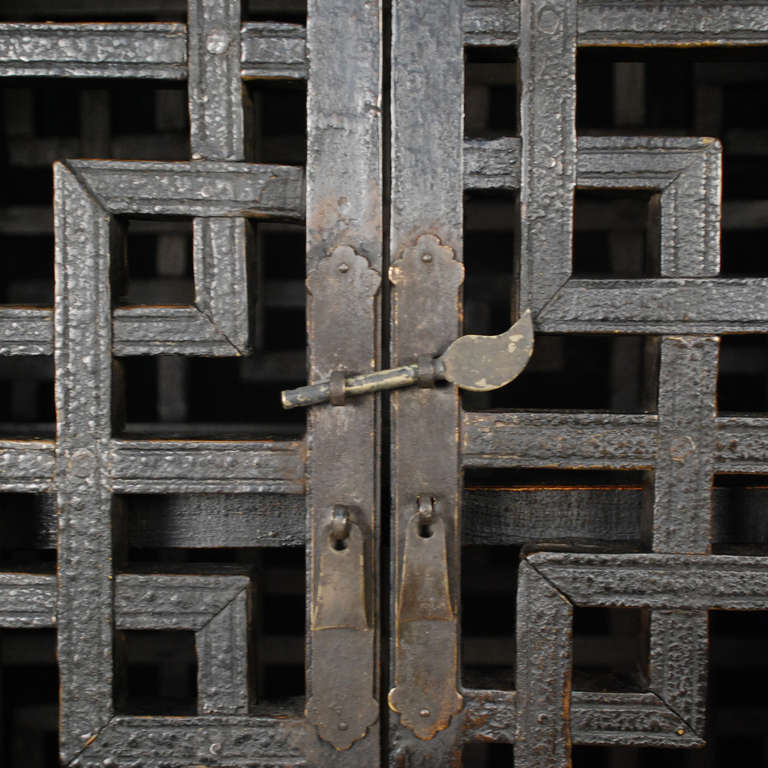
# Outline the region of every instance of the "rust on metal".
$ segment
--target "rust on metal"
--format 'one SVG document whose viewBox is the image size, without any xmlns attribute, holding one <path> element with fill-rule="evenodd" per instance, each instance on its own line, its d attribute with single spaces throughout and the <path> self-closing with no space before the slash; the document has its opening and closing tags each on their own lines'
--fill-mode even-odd
<svg viewBox="0 0 768 768">
<path fill-rule="evenodd" d="M 334 510 L 318 543 L 315 564 L 313 607 L 311 625 L 313 655 L 322 662 L 314 665 L 313 693 L 306 706 L 306 716 L 316 727 L 321 738 L 331 743 L 337 750 L 347 750 L 357 741 L 365 737 L 367 730 L 378 718 L 378 704 L 373 695 L 375 690 L 373 671 L 367 663 L 373 651 L 374 636 L 371 624 L 371 607 L 369 600 L 372 575 L 359 522 L 360 510 L 338 506 Z M 348 668 L 359 670 L 371 670 L 367 679 L 346 674 Z"/>
<path fill-rule="evenodd" d="M 344 405 L 346 395 L 361 395 L 418 384 L 421 388 L 431 388 L 436 381 L 445 380 L 465 390 L 486 392 L 501 388 L 516 378 L 526 366 L 533 352 L 533 327 L 529 310 L 506 332 L 497 336 L 466 335 L 454 340 L 439 357 L 433 358 L 429 355 L 419 355 L 416 363 L 385 370 L 345 378 L 342 371 L 334 371 L 328 381 L 281 392 L 282 405 L 285 409 L 320 404 L 330 400 L 332 405 Z"/>
<path fill-rule="evenodd" d="M 396 608 L 396 646 L 398 657 L 395 685 L 388 697 L 389 707 L 400 714 L 401 723 L 413 731 L 418 738 L 428 740 L 448 726 L 453 716 L 462 709 L 463 699 L 450 672 L 456 666 L 458 653 L 457 618 L 450 592 L 446 546 L 446 529 L 443 520 L 433 510 L 434 500 L 420 497 L 419 509 L 409 522 L 406 534 L 402 568 L 402 577 Z"/>
</svg>

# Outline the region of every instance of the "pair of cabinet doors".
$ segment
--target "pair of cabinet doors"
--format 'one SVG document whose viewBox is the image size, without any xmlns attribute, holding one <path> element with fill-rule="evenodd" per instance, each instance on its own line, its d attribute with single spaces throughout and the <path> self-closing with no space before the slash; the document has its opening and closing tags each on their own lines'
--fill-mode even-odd
<svg viewBox="0 0 768 768">
<path fill-rule="evenodd" d="M 722 146 L 710 134 L 717 95 L 727 91 L 730 74 L 696 81 L 702 103 L 692 127 L 641 131 L 645 71 L 624 53 L 611 59 L 613 125 L 577 137 L 577 91 L 600 118 L 582 76 L 600 71 L 600 50 L 641 46 L 718 51 L 768 44 L 768 5 L 736 2 L 609 3 L 593 0 L 309 0 L 305 22 L 264 20 L 233 0 L 189 0 L 184 22 L 1 24 L 0 71 L 5 79 L 145 80 L 187 83 L 189 158 L 131 157 L 129 140 L 113 160 L 59 158 L 54 165 L 55 307 L 7 306 L 0 310 L 3 355 L 55 358 L 56 436 L 15 437 L 0 443 L 3 491 L 48 495 L 57 572 L 9 571 L 0 575 L 0 628 L 55 630 L 60 688 L 58 737 L 62 765 L 125 768 L 502 765 L 560 768 L 570 765 L 572 745 L 684 748 L 705 744 L 708 612 L 768 609 L 768 574 L 759 557 L 713 552 L 713 480 L 717 474 L 768 474 L 764 418 L 724 417 L 717 404 L 721 334 L 768 332 L 765 276 L 729 277 L 720 260 Z M 173 393 L 180 359 L 246 358 L 255 393 L 276 425 L 280 384 L 299 384 L 289 356 L 269 355 L 270 309 L 306 305 L 309 382 L 330 381 L 331 402 L 308 407 L 302 434 L 184 433 L 148 436 L 124 427 L 138 411 L 123 391 L 142 382 L 141 359 L 161 359 L 168 386 L 162 408 L 184 420 Z M 136 567 L 125 552 L 138 547 L 272 551 L 305 548 L 304 694 L 282 704 L 265 695 L 258 638 L 273 617 L 260 580 L 238 568 Z M 431 364 L 465 329 L 501 333 L 529 309 L 541 349 L 537 379 L 493 396 L 468 396 L 428 375 Z M 189 220 L 194 296 L 187 302 L 119 302 L 118 281 L 131 220 L 156 228 Z M 120 690 L 131 687 L 130 645 L 157 632 L 192 636 L 196 701 L 193 712 L 143 712 L 126 705 Z M 250 140 L 254 110 L 279 149 L 284 115 L 248 89 L 306 82 L 306 152 L 299 162 L 275 163 Z M 604 644 L 591 662 L 641 656 L 639 683 L 580 685 L 583 650 L 573 639 L 574 620 L 601 611 L 624 633 L 615 653 Z M 287 252 L 263 246 L 270 223 L 305 227 L 305 303 L 280 280 Z M 416 363 L 418 384 L 385 394 L 345 394 L 342 377 Z M 75 157 L 111 156 L 99 132 L 107 130 L 100 92 L 81 101 L 82 140 Z M 603 268 L 574 230 L 603 231 L 604 200 L 614 196 L 615 260 Z M 462 645 L 461 613 L 482 626 L 502 625 L 499 641 Z M 546 373 L 559 366 L 558 401 L 573 408 L 546 407 Z M 463 566 L 486 600 L 461 602 Z M 188 369 L 221 400 L 211 366 Z M 267 687 L 278 695 L 291 689 L 274 650 L 277 673 Z M 637 210 L 653 254 L 637 238 Z M 604 480 L 579 487 L 588 470 Z"/>
</svg>

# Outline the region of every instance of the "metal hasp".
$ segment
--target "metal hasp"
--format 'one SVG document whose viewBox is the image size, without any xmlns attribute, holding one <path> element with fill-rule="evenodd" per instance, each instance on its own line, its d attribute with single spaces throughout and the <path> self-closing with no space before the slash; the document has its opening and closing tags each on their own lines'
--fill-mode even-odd
<svg viewBox="0 0 768 768">
<path fill-rule="evenodd" d="M 347 750 L 357 741 L 365 737 L 368 727 L 378 720 L 378 705 L 374 695 L 373 669 L 369 662 L 374 650 L 374 631 L 371 624 L 368 595 L 371 587 L 370 557 L 366 551 L 366 541 L 359 522 L 360 512 L 357 508 L 336 505 L 317 545 L 314 580 L 315 590 L 311 617 L 312 653 L 319 662 L 313 665 L 313 693 L 306 706 L 306 718 L 315 725 L 321 738 L 329 742 L 338 750 Z"/>
<path fill-rule="evenodd" d="M 534 336 L 530 310 L 526 310 L 520 319 L 506 332 L 495 336 L 465 335 L 455 340 L 439 358 L 420 358 L 418 362 L 389 369 L 345 378 L 339 372 L 328 381 L 282 392 L 281 397 L 284 409 L 320 404 L 329 401 L 335 405 L 343 405 L 346 395 L 359 395 L 415 385 L 429 386 L 438 380 L 447 380 L 462 389 L 474 391 L 491 391 L 502 387 L 514 380 L 525 368 L 533 352 Z"/>
<path fill-rule="evenodd" d="M 392 619 L 394 634 L 390 647 L 392 689 L 389 695 L 389 707 L 400 716 L 390 718 L 396 729 L 396 758 L 404 765 L 441 766 L 452 764 L 445 750 L 460 725 L 461 698 L 458 653 L 460 584 L 458 466 L 458 431 L 453 424 L 460 404 L 456 387 L 416 387 L 391 393 L 393 490 L 392 581 L 395 596 Z M 447 349 L 455 342 L 460 320 L 457 307 L 465 271 L 454 250 L 439 236 L 427 232 L 406 243 L 392 258 L 389 275 L 392 286 L 392 359 L 396 362 L 416 360 L 423 351 Z"/>
<path fill-rule="evenodd" d="M 462 709 L 463 697 L 457 692 L 455 678 L 446 674 L 446 661 L 456 664 L 458 653 L 457 617 L 450 591 L 445 524 L 435 512 L 436 499 L 422 496 L 417 499 L 418 510 L 409 521 L 406 532 L 402 568 L 402 577 L 396 608 L 397 666 L 395 684 L 388 697 L 389 707 L 401 715 L 401 723 L 412 730 L 417 737 L 424 740 L 432 739 L 435 733 L 447 727 L 452 717 Z"/>
</svg>

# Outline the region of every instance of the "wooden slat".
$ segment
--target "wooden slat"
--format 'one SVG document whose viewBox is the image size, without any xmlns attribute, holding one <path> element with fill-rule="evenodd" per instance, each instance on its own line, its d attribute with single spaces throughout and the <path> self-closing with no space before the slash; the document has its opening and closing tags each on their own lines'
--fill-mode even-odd
<svg viewBox="0 0 768 768">
<path fill-rule="evenodd" d="M 579 45 L 667 46 L 761 44 L 768 44 L 768 6 L 762 2 L 724 2 L 720 0 L 708 0 L 704 2 L 689 2 L 685 0 L 665 0 L 664 4 L 644 0 L 628 3 L 617 0 L 582 0 L 579 9 Z"/>
<path fill-rule="evenodd" d="M 390 277 L 392 284 L 391 361 L 394 366 L 414 361 L 420 355 L 438 355 L 460 332 L 460 286 L 463 280 L 463 189 L 462 166 L 464 85 L 463 0 L 397 0 L 392 5 L 392 90 Z M 392 612 L 390 649 L 391 707 L 400 711 L 395 738 L 404 741 L 400 760 L 427 768 L 452 764 L 462 738 L 454 712 L 459 672 L 457 661 L 460 530 L 460 492 L 458 468 L 459 401 L 455 388 L 406 389 L 391 395 L 392 452 L 391 471 L 393 510 L 391 557 Z M 444 579 L 451 603 L 439 644 L 425 630 L 423 644 L 406 640 L 407 623 L 397 621 L 397 602 L 404 571 L 405 541 L 417 508 L 417 499 L 436 499 L 438 519 L 444 531 L 447 562 Z M 417 697 L 428 714 L 418 716 Z"/>
<path fill-rule="evenodd" d="M 242 57 L 242 75 L 246 78 L 306 79 L 307 74 L 305 29 L 303 25 L 283 23 L 248 23 L 243 26 L 241 39 Z"/>
<path fill-rule="evenodd" d="M 55 442 L 43 440 L 17 441 L 5 440 L 0 442 L 0 487 L 4 491 L 40 492 L 50 490 L 53 483 Z"/>
<path fill-rule="evenodd" d="M 665 0 L 664 4 L 645 0 L 629 3 L 618 0 L 580 0 L 578 19 L 578 41 L 580 46 L 652 46 L 728 45 L 739 44 L 762 45 L 768 43 L 768 8 L 764 2 L 725 2 L 721 0 L 693 3 L 688 0 Z M 465 21 L 465 40 L 468 45 L 510 46 L 519 44 L 519 3 L 500 0 L 466 0 Z"/>
<path fill-rule="evenodd" d="M 554 584 L 576 605 L 600 607 L 645 607 L 669 610 L 768 610 L 768 578 L 764 558 L 739 556 L 636 554 L 579 554 L 535 553 L 527 559 L 540 574 Z"/>
<path fill-rule="evenodd" d="M 705 743 L 687 728 L 687 724 L 653 693 L 602 693 L 574 691 L 571 696 L 570 708 L 572 727 L 571 737 L 575 745 L 603 745 L 657 747 L 701 747 Z M 498 743 L 515 743 L 518 726 L 518 701 L 516 691 L 478 690 L 465 690 L 466 707 L 464 717 L 465 738 L 469 741 L 480 741 Z"/>
<path fill-rule="evenodd" d="M 100 763 L 107 758 L 117 764 L 140 761 L 145 768 L 182 768 L 208 760 L 209 756 L 221 754 L 231 766 L 243 767 L 254 764 L 254 754 L 262 764 L 302 767 L 311 765 L 304 756 L 309 740 L 303 718 L 294 714 L 280 717 L 210 716 L 203 718 L 179 717 L 115 717 L 88 751 L 88 759 Z"/>
<path fill-rule="evenodd" d="M 632 486 L 623 488 L 587 487 L 486 489 L 468 488 L 463 495 L 464 514 L 462 540 L 465 546 L 518 546 L 538 542 L 557 544 L 646 547 L 642 522 L 647 490 Z M 297 493 L 181 493 L 140 495 L 135 502 L 124 496 L 126 535 L 129 546 L 141 548 L 298 547 L 305 545 L 305 497 Z M 768 520 L 763 512 L 768 504 L 768 488 L 757 486 L 715 487 L 712 543 L 721 548 L 768 546 Z M 0 517 L 0 537 L 10 547 L 54 549 L 57 523 L 55 497 L 41 493 L 34 515 L 35 531 L 19 528 L 12 499 L 7 502 L 7 514 Z M 32 488 L 9 486 L 8 490 L 26 491 Z"/>
<path fill-rule="evenodd" d="M 463 461 L 464 467 L 557 467 L 561 468 L 604 467 L 627 469 L 652 467 L 655 457 L 656 448 L 657 416 L 651 415 L 589 414 L 565 413 L 465 412 L 462 426 Z"/>
<path fill-rule="evenodd" d="M 224 441 L 144 441 L 112 440 L 113 489 L 117 492 L 148 493 L 196 492 L 235 492 L 302 493 L 304 489 L 304 467 L 303 444 L 295 441 L 228 442 Z"/>
<path fill-rule="evenodd" d="M 520 9 L 520 2 L 509 2 L 505 0 L 465 0 L 463 23 L 464 35 L 464 43 L 469 46 L 510 46 L 517 45 L 519 41 Z"/>
<path fill-rule="evenodd" d="M 109 212 L 119 214 L 206 216 L 274 216 L 302 220 L 304 212 L 304 175 L 301 167 L 215 162 L 169 163 L 103 161 L 70 161 L 69 165 L 85 186 Z"/>
<path fill-rule="evenodd" d="M 521 231 L 518 312 L 530 309 L 535 314 L 544 307 L 570 275 L 571 265 L 573 193 L 576 181 L 576 71 L 577 19 L 576 0 L 560 0 L 556 4 L 545 0 L 520 0 L 521 20 L 519 58 L 521 91 L 520 102 L 520 133 L 523 137 L 521 161 Z"/>
<path fill-rule="evenodd" d="M 768 329 L 768 305 L 762 300 L 768 289 L 768 280 L 761 278 L 742 279 L 730 278 L 658 278 L 639 280 L 592 280 L 572 279 L 537 318 L 538 331 L 553 333 L 594 333 L 598 332 L 668 334 L 765 333 Z"/>
<path fill-rule="evenodd" d="M 380 367 L 381 353 L 382 199 L 382 105 L 383 4 L 376 0 L 309 0 L 307 27 L 308 79 L 306 260 L 308 301 L 308 374 L 311 382 L 327 380 L 335 370 L 369 372 Z M 319 563 L 328 561 L 330 519 L 337 504 L 348 507 L 355 527 L 349 536 L 360 537 L 364 547 L 359 567 L 374 574 L 379 550 L 379 479 L 380 469 L 379 398 L 372 395 L 346 407 L 312 408 L 307 418 L 307 534 L 311 555 L 307 576 L 307 717 L 321 737 L 341 751 L 319 761 L 323 765 L 353 766 L 378 764 L 381 744 L 378 651 L 378 580 L 374 578 L 362 587 L 362 598 L 369 607 L 368 620 L 345 633 L 350 653 L 339 659 L 340 631 L 319 623 L 321 597 L 329 582 Z"/>
<path fill-rule="evenodd" d="M 112 497 L 109 457 L 112 411 L 111 378 L 112 374 L 110 276 L 110 227 L 103 211 L 68 168 L 59 163 L 54 167 L 56 234 L 56 406 L 57 412 L 56 483 L 60 521 L 58 548 L 59 597 L 57 631 L 61 697 L 60 714 L 62 759 L 71 761 L 108 722 L 113 712 Z"/>
<path fill-rule="evenodd" d="M 0 76 L 92 77 L 171 79 L 180 80 L 186 78 L 186 26 L 179 24 L 0 24 Z"/>
<path fill-rule="evenodd" d="M 188 0 L 188 99 L 190 119 L 190 135 L 192 158 L 196 160 L 208 160 L 237 161 L 245 158 L 242 86 L 240 79 L 240 53 L 241 5 L 225 0 Z"/>
<path fill-rule="evenodd" d="M 517 646 L 516 679 L 518 698 L 519 731 L 515 749 L 515 763 L 523 768 L 546 768 L 565 766 L 570 762 L 571 724 L 569 716 L 572 663 L 572 626 L 573 604 L 526 562 L 522 562 L 519 571 L 516 629 Z"/>
</svg>

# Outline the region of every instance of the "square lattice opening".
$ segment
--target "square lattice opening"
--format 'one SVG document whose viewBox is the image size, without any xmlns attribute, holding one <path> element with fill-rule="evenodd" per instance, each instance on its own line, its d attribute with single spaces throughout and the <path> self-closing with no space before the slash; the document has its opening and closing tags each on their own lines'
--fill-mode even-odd
<svg viewBox="0 0 768 768">
<path fill-rule="evenodd" d="M 263 551 L 261 584 L 263 588 L 259 615 L 263 617 L 262 624 L 257 630 L 257 656 L 256 693 L 259 700 L 288 702 L 291 698 L 300 699 L 305 693 L 304 645 L 305 627 L 305 553 L 303 548 L 296 547 L 288 549 L 267 549 Z"/>
<path fill-rule="evenodd" d="M 119 303 L 123 305 L 192 305 L 195 300 L 195 289 L 193 271 L 193 223 L 191 218 L 138 219 L 126 218 L 121 222 L 125 256 L 122 273 L 125 278 L 117 290 L 113 289 L 119 296 Z"/>
<path fill-rule="evenodd" d="M 288 380 L 299 382 L 305 377 L 306 341 L 305 313 L 306 303 L 305 272 L 305 248 L 304 227 L 286 222 L 257 222 L 254 226 L 256 261 L 254 268 L 257 287 L 255 293 L 254 346 L 263 350 L 262 358 L 248 364 L 253 376 L 270 367 Z"/>
<path fill-rule="evenodd" d="M 464 333 L 495 334 L 505 332 L 511 323 L 514 286 L 518 247 L 517 240 L 519 213 L 519 201 L 517 193 L 479 192 L 467 192 L 464 201 L 464 255 L 465 277 L 463 287 Z"/>
<path fill-rule="evenodd" d="M 53 362 L 52 358 L 45 356 L 16 356 L 0 358 L 0 437 L 52 438 L 55 432 L 54 383 Z"/>
<path fill-rule="evenodd" d="M 520 547 L 498 546 L 463 546 L 462 551 L 461 577 L 462 581 L 461 651 L 463 685 L 468 688 L 514 689 L 516 643 L 515 636 L 515 605 Z"/>
<path fill-rule="evenodd" d="M 56 632 L 52 629 L 19 630 L 3 628 L 0 632 L 0 708 L 3 738 L 0 742 L 0 762 L 9 768 L 54 768 L 59 765 L 58 754 L 58 710 L 59 678 L 56 660 Z"/>
<path fill-rule="evenodd" d="M 510 47 L 466 47 L 465 63 L 464 132 L 467 138 L 493 138 L 518 135 L 519 127 L 518 67 L 516 48 Z"/>
<path fill-rule="evenodd" d="M 768 48 L 759 46 L 640 48 L 583 48 L 579 50 L 577 68 L 577 128 L 580 134 L 593 134 L 715 137 L 723 144 L 722 275 L 768 275 L 768 261 L 764 258 L 766 195 L 763 180 L 768 168 L 768 152 L 763 138 L 765 129 L 764 116 L 768 107 Z"/>
<path fill-rule="evenodd" d="M 0 21 L 19 22 L 83 22 L 116 21 L 128 22 L 157 21 L 186 22 L 186 0 L 155 0 L 151 3 L 144 0 L 78 0 L 5 0 L 0 7 Z"/>
<path fill-rule="evenodd" d="M 249 114 L 246 127 L 251 139 L 249 148 L 254 162 L 296 165 L 303 165 L 306 161 L 306 84 L 302 82 L 282 81 L 250 80 L 246 82 L 245 88 L 249 98 Z"/>
<path fill-rule="evenodd" d="M 658 277 L 660 268 L 660 218 L 659 195 L 643 190 L 615 190 L 577 189 L 574 200 L 573 273 L 575 277 L 592 278 L 612 277 L 617 278 Z"/>
<path fill-rule="evenodd" d="M 249 611 L 252 619 L 248 633 L 247 667 L 249 700 L 252 711 L 274 711 L 276 707 L 303 710 L 305 663 L 305 549 L 292 543 L 304 539 L 304 511 L 303 497 L 272 494 L 197 494 L 153 495 L 132 494 L 120 496 L 116 509 L 114 533 L 117 572 L 145 574 L 186 574 L 194 577 L 239 575 L 247 577 L 251 584 Z M 262 540 L 267 546 L 253 547 L 252 542 Z"/>
<path fill-rule="evenodd" d="M 714 479 L 713 532 L 713 552 L 717 554 L 750 555 L 765 555 L 768 551 L 768 476 L 744 474 L 717 474 Z"/>
<path fill-rule="evenodd" d="M 54 495 L 41 494 L 5 492 L 0 494 L 0 571 L 47 573 L 54 574 L 57 560 L 56 539 L 56 531 L 57 525 Z"/>
<path fill-rule="evenodd" d="M 537 334 L 532 357 L 526 369 L 509 385 L 490 393 L 462 392 L 462 403 L 469 411 L 495 408 L 522 410 L 568 410 L 631 413 L 651 413 L 656 410 L 658 349 L 655 337 L 622 335 Z"/>
<path fill-rule="evenodd" d="M 573 630 L 573 690 L 600 691 L 645 691 L 648 685 L 649 619 L 648 611 L 639 609 L 589 608 L 578 607 L 574 609 Z"/>
<path fill-rule="evenodd" d="M 244 5 L 247 20 L 260 22 L 269 21 L 300 23 L 305 22 L 307 13 L 307 0 L 249 0 Z"/>
<path fill-rule="evenodd" d="M 197 713 L 197 666 L 194 633 L 189 631 L 131 631 L 117 631 L 115 641 L 115 709 L 118 714 L 143 715 L 193 715 Z"/>
<path fill-rule="evenodd" d="M 717 394 L 717 406 L 719 414 L 762 413 L 768 412 L 768 337 L 761 335 L 744 334 L 721 336 Z"/>
<path fill-rule="evenodd" d="M 303 382 L 292 382 L 277 369 L 260 370 L 257 362 L 235 358 L 191 358 L 163 355 L 165 356 L 120 358 L 119 363 L 122 373 L 118 381 L 124 384 L 124 420 L 115 422 L 115 433 L 122 436 L 145 437 L 237 439 L 256 437 L 300 435 L 303 431 L 306 415 L 302 409 L 283 411 L 280 400 L 280 390 Z"/>
<path fill-rule="evenodd" d="M 465 744 L 462 753 L 462 768 L 514 768 L 514 747 L 510 744 L 489 744 L 474 742 Z"/>
</svg>

